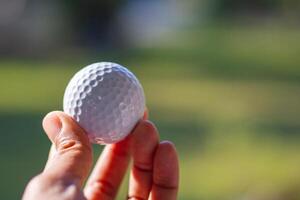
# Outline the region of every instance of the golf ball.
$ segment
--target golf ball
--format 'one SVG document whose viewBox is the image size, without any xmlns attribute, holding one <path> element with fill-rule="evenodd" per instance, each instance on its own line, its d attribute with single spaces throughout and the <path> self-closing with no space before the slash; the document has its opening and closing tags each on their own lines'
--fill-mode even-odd
<svg viewBox="0 0 300 200">
<path fill-rule="evenodd" d="M 82 69 L 74 75 L 67 86 L 64 96 L 63 105 L 64 112 L 71 116 L 86 132 L 91 142 L 101 144 L 109 144 L 118 142 L 127 136 L 132 130 L 136 124 L 143 116 L 145 107 L 145 98 L 143 89 L 140 83 L 133 73 L 119 64 L 107 62 L 101 62 L 92 64 Z"/>
</svg>

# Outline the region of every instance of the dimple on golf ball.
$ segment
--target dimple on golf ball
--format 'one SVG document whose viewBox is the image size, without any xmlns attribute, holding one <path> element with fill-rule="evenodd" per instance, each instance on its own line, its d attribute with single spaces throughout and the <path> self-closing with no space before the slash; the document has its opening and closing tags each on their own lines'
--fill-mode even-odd
<svg viewBox="0 0 300 200">
<path fill-rule="evenodd" d="M 64 112 L 71 116 L 86 132 L 91 142 L 101 144 L 109 144 L 118 142 L 127 136 L 132 130 L 136 124 L 143 116 L 145 107 L 145 98 L 143 89 L 140 83 L 133 73 L 119 64 L 107 62 L 101 62 L 92 64 L 82 69 L 73 76 L 68 85 L 65 91 L 63 103 Z"/>
</svg>

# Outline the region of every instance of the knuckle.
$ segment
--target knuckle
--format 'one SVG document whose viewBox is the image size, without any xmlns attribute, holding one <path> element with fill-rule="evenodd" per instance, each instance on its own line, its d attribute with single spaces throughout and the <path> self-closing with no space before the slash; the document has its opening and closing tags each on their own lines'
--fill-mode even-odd
<svg viewBox="0 0 300 200">
<path fill-rule="evenodd" d="M 141 197 L 135 196 L 129 196 L 128 195 L 127 200 L 146 200 L 146 199 Z"/>
<path fill-rule="evenodd" d="M 91 151 L 91 147 L 74 138 L 64 137 L 60 138 L 58 138 L 55 143 L 56 145 L 56 149 L 58 152 L 59 153 L 63 153 L 71 151 L 76 152 L 89 152 Z"/>
<path fill-rule="evenodd" d="M 170 177 L 161 175 L 160 176 L 156 176 L 154 179 L 154 183 L 157 187 L 158 186 L 162 188 L 169 189 L 176 189 L 178 188 L 178 184 L 173 181 L 172 180 Z"/>
<path fill-rule="evenodd" d="M 64 137 L 60 138 L 58 138 L 56 142 L 56 147 L 58 151 L 63 151 L 76 148 L 76 149 L 81 148 L 80 142 L 72 138 Z"/>
<path fill-rule="evenodd" d="M 147 163 L 143 162 L 139 162 L 135 161 L 134 165 L 133 165 L 135 169 L 139 171 L 152 173 L 153 171 L 153 164 L 149 162 Z"/>
<path fill-rule="evenodd" d="M 63 138 L 58 141 L 60 142 L 56 142 L 56 154 L 58 157 L 66 155 L 66 154 L 70 156 L 71 154 L 74 159 L 78 159 L 84 161 L 88 161 L 86 162 L 91 163 L 92 161 L 92 150 L 91 146 L 80 141 L 72 138 Z"/>
</svg>

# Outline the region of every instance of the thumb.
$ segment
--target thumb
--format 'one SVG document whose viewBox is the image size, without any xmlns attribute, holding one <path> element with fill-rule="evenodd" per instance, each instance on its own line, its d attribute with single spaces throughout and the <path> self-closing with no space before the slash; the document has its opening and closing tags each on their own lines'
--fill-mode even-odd
<svg viewBox="0 0 300 200">
<path fill-rule="evenodd" d="M 55 111 L 46 115 L 43 121 L 43 127 L 47 135 L 51 141 L 53 145 L 52 151 L 46 166 L 43 173 L 45 175 L 51 176 L 52 179 L 61 180 L 65 180 L 73 182 L 81 186 L 88 175 L 90 169 L 92 164 L 92 148 L 88 138 L 84 131 L 71 117 L 64 113 L 60 111 Z"/>
</svg>

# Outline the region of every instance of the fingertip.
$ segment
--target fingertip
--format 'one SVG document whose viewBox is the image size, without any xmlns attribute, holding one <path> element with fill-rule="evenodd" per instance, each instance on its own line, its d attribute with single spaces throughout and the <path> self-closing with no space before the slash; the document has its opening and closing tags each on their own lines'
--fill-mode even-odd
<svg viewBox="0 0 300 200">
<path fill-rule="evenodd" d="M 157 134 L 158 131 L 154 123 L 149 120 L 141 120 L 138 124 L 133 132 L 135 132 L 135 134 L 138 134 L 139 132 L 146 133 Z"/>
<path fill-rule="evenodd" d="M 133 134 L 134 136 L 133 149 L 137 151 L 137 152 L 142 149 L 145 149 L 145 151 L 148 151 L 148 147 L 149 149 L 153 149 L 156 145 L 157 146 L 159 139 L 159 135 L 156 127 L 151 121 L 147 120 L 142 120 L 139 124 L 135 130 Z M 141 151 L 139 154 L 143 154 Z M 147 141 L 147 143 L 144 142 Z"/>
<path fill-rule="evenodd" d="M 60 131 L 61 131 L 62 127 L 62 122 L 58 115 L 59 111 L 53 111 L 49 113 L 44 117 L 42 124 L 43 127 L 50 140 L 53 141 L 53 140 Z"/>
<path fill-rule="evenodd" d="M 146 106 L 145 108 L 144 115 L 143 116 L 143 120 L 147 120 L 149 117 L 149 110 Z"/>
<path fill-rule="evenodd" d="M 84 141 L 84 143 L 89 143 L 89 140 L 83 128 L 79 126 L 76 121 L 74 121 L 72 117 L 61 111 L 52 111 L 45 116 L 42 123 L 44 129 L 50 140 L 54 143 L 56 143 L 56 140 L 59 135 L 69 135 L 70 137 L 75 136 L 79 137 L 80 140 Z"/>
<path fill-rule="evenodd" d="M 178 154 L 174 143 L 170 141 L 164 140 L 166 141 L 161 141 L 157 149 L 156 156 L 156 162 L 159 163 L 168 162 L 176 164 L 175 167 L 178 166 L 179 161 L 178 160 Z"/>
<path fill-rule="evenodd" d="M 178 162 L 179 164 L 178 158 L 178 154 L 175 145 L 170 141 L 164 140 L 166 141 L 161 141 L 158 147 L 156 152 L 156 156 L 155 160 L 158 165 L 165 162 L 167 163 L 171 163 L 175 164 L 174 166 L 174 170 L 176 167 L 176 171 L 178 168 Z"/>
<path fill-rule="evenodd" d="M 158 151 L 160 151 L 164 153 L 165 154 L 169 153 L 173 154 L 177 154 L 177 151 L 175 146 L 173 142 L 166 140 L 160 142 Z"/>
<path fill-rule="evenodd" d="M 136 125 L 135 127 L 129 135 L 122 140 L 114 144 L 109 144 L 109 146 L 117 146 L 122 148 L 131 149 L 131 147 L 137 143 L 143 143 L 146 141 L 150 142 L 159 140 L 159 137 L 158 132 L 154 124 L 150 121 L 141 119 Z"/>
</svg>

